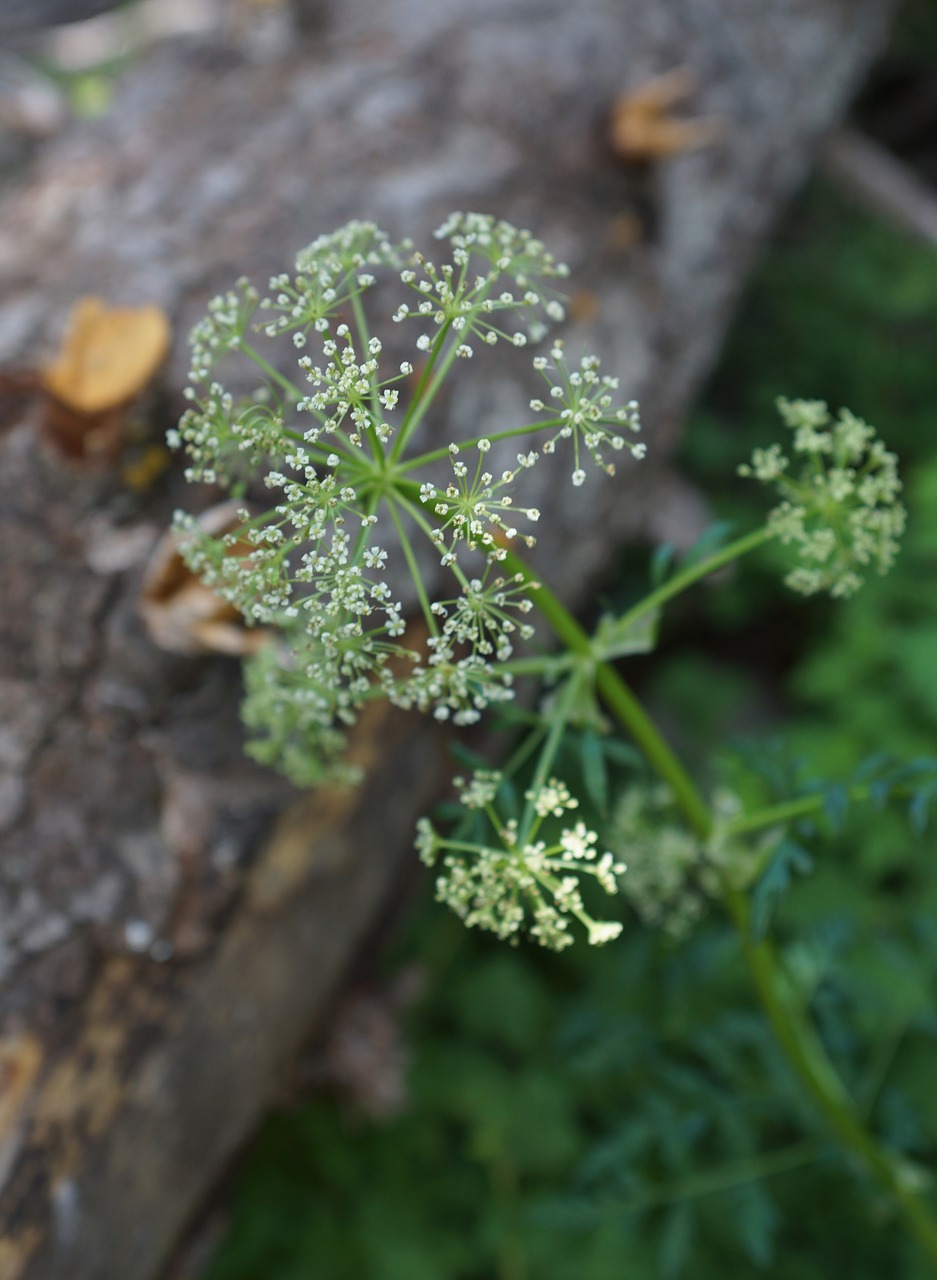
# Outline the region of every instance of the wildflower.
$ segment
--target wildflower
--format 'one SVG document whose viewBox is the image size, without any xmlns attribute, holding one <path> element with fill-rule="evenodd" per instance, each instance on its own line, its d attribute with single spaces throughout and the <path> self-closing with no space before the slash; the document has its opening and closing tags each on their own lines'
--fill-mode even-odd
<svg viewBox="0 0 937 1280">
<path fill-rule="evenodd" d="M 532 638 L 530 581 L 503 572 L 507 543 L 534 543 L 529 527 L 541 516 L 518 492 L 527 471 L 569 438 L 578 484 L 586 454 L 611 472 L 607 455 L 625 447 L 625 435 L 638 429 L 636 405 L 615 408 L 615 384 L 589 355 L 569 369 L 558 343 L 542 367 L 557 405 L 547 422 L 510 427 L 489 438 L 421 455 L 412 448 L 420 421 L 461 359 L 475 364 L 500 340 L 522 349 L 564 315 L 554 291 L 567 272 L 531 234 L 487 215 L 456 212 L 435 233 L 441 249 L 436 261 L 390 239 L 372 222 L 355 221 L 314 241 L 296 256 L 295 269 L 272 277 L 266 297 L 245 281 L 212 301 L 194 336 L 189 409 L 169 439 L 189 455 L 189 478 L 270 495 L 266 511 L 252 504 L 237 529 L 212 537 L 188 516 L 178 515 L 176 527 L 188 565 L 250 622 L 278 629 L 283 639 L 247 665 L 244 716 L 257 758 L 278 765 L 302 785 L 340 776 L 343 734 L 371 699 L 382 698 L 464 726 L 515 695 L 509 661 L 519 640 Z M 593 939 L 607 940 L 615 926 L 595 924 L 582 902 L 580 880 L 590 876 L 609 894 L 617 891 L 618 864 L 583 823 L 570 820 L 575 799 L 552 779 L 528 798 L 524 829 L 498 819 L 489 844 L 445 847 L 441 891 L 468 920 L 505 934 L 524 927 L 545 946 L 567 945 L 570 918 L 583 922 Z M 414 343 L 422 354 L 419 380 L 410 361 L 387 362 L 381 328 L 372 313 L 378 281 L 404 295 L 389 311 L 392 322 L 415 323 Z M 260 385 L 240 399 L 226 387 L 219 365 L 228 356 L 257 368 Z M 421 575 L 420 542 L 432 544 L 452 586 L 431 594 Z M 428 634 L 418 653 L 406 643 L 406 607 L 416 600 Z M 492 812 L 497 785 L 477 774 L 462 799 Z M 437 839 L 421 827 L 421 847 L 427 858 Z M 282 338 L 278 357 L 253 344 Z M 446 456 L 452 478 L 440 479 L 439 464 Z M 411 578 L 400 591 L 401 567 Z M 539 829 L 558 825 L 548 840 Z"/>
<path fill-rule="evenodd" d="M 549 282 L 569 274 L 530 233 L 483 213 L 452 213 L 436 231 L 436 239 L 450 241 L 453 261 L 437 264 L 416 253 L 399 278 L 416 297 L 413 303 L 402 303 L 392 317 L 397 323 L 413 317 L 433 324 L 439 333 L 450 329 L 461 337 L 455 354 L 470 358 L 473 352 L 468 339 L 472 334 L 488 346 L 503 338 L 520 347 L 544 328 L 536 313 L 543 309 L 551 319 L 563 318 L 562 308 L 551 294 Z M 418 349 L 429 350 L 434 339 L 425 329 L 417 340 Z M 475 274 L 470 268 L 477 262 L 483 269 Z"/>
<path fill-rule="evenodd" d="M 897 497 L 901 489 L 895 454 L 886 449 L 871 427 L 844 408 L 834 420 L 824 401 L 781 401 L 777 402 L 782 418 L 793 433 L 793 453 L 804 459 L 801 471 L 794 475 L 791 461 L 778 445 L 755 450 L 750 464 L 739 468 L 740 474 L 773 485 L 783 500 L 769 515 L 767 528 L 783 543 L 797 546 L 799 564 L 784 578 L 788 586 L 805 595 L 828 590 L 833 597 L 847 597 L 860 588 L 869 569 L 885 573 L 893 564 L 906 523 L 906 510 Z"/>
<path fill-rule="evenodd" d="M 443 563 L 449 565 L 455 563 L 457 543 L 462 542 L 469 548 L 480 549 L 494 560 L 503 559 L 503 538 L 511 540 L 519 535 L 513 517 L 523 516 L 534 523 L 540 516 L 536 508 L 515 506 L 511 496 L 522 462 L 513 470 L 506 470 L 497 478 L 483 467 L 488 441 L 479 443 L 477 462 L 472 475 L 457 446 L 450 447 L 450 460 L 454 475 L 453 481 L 443 489 L 429 482 L 423 486 L 422 497 L 439 521 L 432 534 L 433 540 L 441 551 Z M 532 535 L 524 535 L 527 546 L 534 544 Z"/>
<path fill-rule="evenodd" d="M 581 877 L 591 877 L 609 894 L 615 894 L 625 867 L 609 853 L 597 854 L 598 835 L 579 820 L 573 828 L 563 827 L 549 843 L 540 834 L 541 821 L 548 816 L 557 817 L 578 806 L 563 782 L 552 778 L 526 795 L 538 817 L 522 840 L 517 819 L 501 820 L 494 806 L 502 778 L 496 773 L 477 771 L 471 778 L 455 780 L 460 801 L 466 808 L 486 811 L 492 831 L 490 841 L 469 841 L 441 836 L 426 817 L 419 821 L 415 845 L 424 864 L 442 867 L 437 880 L 437 899 L 450 907 L 470 927 L 479 927 L 515 943 L 524 930 L 541 945 L 558 951 L 572 944 L 571 921 L 576 919 L 585 926 L 591 945 L 602 945 L 620 935 L 621 923 L 595 921 L 583 903 Z"/>
<path fill-rule="evenodd" d="M 562 341 L 555 341 L 550 353 L 552 364 L 544 357 L 536 357 L 534 367 L 549 387 L 550 405 L 539 398 L 532 399 L 530 406 L 537 413 L 559 414 L 560 428 L 540 446 L 544 454 L 553 454 L 558 440 L 572 440 L 574 467 L 571 480 L 577 488 L 585 482 L 586 473 L 581 464 L 583 451 L 588 453 L 597 467 L 609 475 L 615 475 L 615 465 L 606 456 L 607 451 L 619 452 L 626 448 L 636 457 L 644 457 L 644 445 L 627 440 L 623 432 L 635 433 L 641 430 L 637 402 L 615 408 L 615 394 L 619 380 L 599 373 L 600 361 L 595 355 L 584 355 L 575 369 L 569 367 Z"/>
</svg>

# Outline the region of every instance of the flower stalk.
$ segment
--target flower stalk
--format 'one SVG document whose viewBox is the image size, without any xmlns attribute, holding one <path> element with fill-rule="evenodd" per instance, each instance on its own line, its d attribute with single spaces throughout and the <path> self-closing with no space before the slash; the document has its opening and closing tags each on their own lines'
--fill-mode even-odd
<svg viewBox="0 0 937 1280">
<path fill-rule="evenodd" d="M 823 796 L 800 796 L 746 815 L 708 802 L 609 658 L 634 642 L 633 629 L 695 583 L 774 539 L 794 549 L 796 562 L 785 580 L 794 591 L 849 596 L 872 570 L 888 570 L 905 523 L 895 459 L 868 425 L 844 409 L 835 419 L 820 401 L 781 401 L 781 415 L 792 435 L 790 457 L 778 446 L 756 451 L 741 473 L 776 488 L 781 500 L 764 525 L 677 572 L 592 638 L 522 557 L 542 513 L 516 496 L 528 471 L 555 456 L 565 458 L 574 487 L 586 483 L 588 466 L 611 476 L 617 454 L 644 457 L 637 404 L 619 401 L 617 382 L 591 353 L 570 361 L 560 340 L 532 360 L 543 391 L 529 403 L 536 420 L 420 452 L 414 447 L 446 381 L 499 341 L 522 350 L 564 317 L 555 289 L 567 272 L 531 234 L 481 214 L 453 214 L 436 233 L 448 256 L 435 263 L 366 222 L 353 222 L 300 251 L 294 272 L 273 277 L 266 297 L 246 281 L 215 300 L 193 333 L 190 406 L 169 442 L 187 451 L 191 478 L 274 499 L 262 517 L 244 510 L 239 528 L 216 537 L 181 512 L 175 523 L 189 566 L 252 624 L 277 629 L 283 641 L 262 647 L 246 666 L 244 715 L 258 760 L 277 765 L 302 785 L 349 778 L 342 757 L 345 731 L 369 701 L 380 697 L 458 725 L 474 725 L 487 708 L 511 701 L 516 678 L 546 674 L 555 686 L 553 702 L 512 759 L 532 770 L 522 803 L 513 801 L 501 771 L 480 769 L 456 782 L 464 820 L 450 835 L 421 819 L 415 844 L 423 861 L 438 871 L 437 895 L 467 923 L 514 942 L 523 933 L 552 950 L 569 946 L 579 928 L 595 946 L 614 941 L 624 925 L 592 915 L 595 888 L 612 897 L 629 884 L 628 869 L 578 814 L 579 802 L 556 771 L 564 735 L 598 698 L 663 783 L 664 801 L 682 822 L 678 837 L 655 809 L 662 850 L 665 837 L 682 860 L 700 856 L 700 868 L 733 922 L 755 991 L 791 1069 L 837 1139 L 887 1194 L 937 1268 L 937 1223 L 915 1184 L 915 1173 L 878 1143 L 847 1092 L 774 945 L 753 931 L 747 890 L 766 864 L 765 833 L 821 810 Z M 367 304 L 379 274 L 395 276 L 403 297 L 390 320 L 417 329 L 418 382 L 408 359 L 391 368 Z M 549 624 L 563 651 L 559 658 L 514 657 L 517 643 L 532 639 L 534 610 Z M 219 368 L 228 357 L 252 362 L 262 383 L 240 400 L 221 384 Z M 273 340 L 290 338 L 300 376 L 296 383 L 258 349 L 251 333 Z M 405 616 L 416 605 L 429 633 L 420 653 L 405 645 Z M 394 555 L 407 571 L 404 586 L 386 574 Z M 856 800 L 874 793 L 865 783 L 848 791 Z"/>
</svg>

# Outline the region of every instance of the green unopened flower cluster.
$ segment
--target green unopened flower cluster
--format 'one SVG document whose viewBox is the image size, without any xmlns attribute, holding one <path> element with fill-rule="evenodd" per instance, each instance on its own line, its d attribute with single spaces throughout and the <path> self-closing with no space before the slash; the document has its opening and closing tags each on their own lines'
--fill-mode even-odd
<svg viewBox="0 0 937 1280">
<path fill-rule="evenodd" d="M 660 783 L 651 785 L 633 785 L 620 796 L 614 807 L 607 837 L 612 850 L 627 859 L 627 874 L 622 881 L 622 890 L 644 924 L 662 929 L 676 940 L 685 936 L 705 913 L 710 899 L 720 899 L 724 880 L 737 885 L 745 884 L 752 867 L 761 863 L 767 849 L 777 844 L 778 832 L 772 829 L 744 845 L 730 835 L 730 823 L 742 811 L 738 797 L 726 789 L 718 790 L 712 799 L 713 831 L 707 841 L 701 841 L 685 824 L 669 787 Z"/>
<path fill-rule="evenodd" d="M 783 500 L 769 515 L 768 527 L 783 543 L 797 545 L 799 564 L 784 579 L 789 587 L 806 595 L 828 590 L 833 597 L 848 597 L 862 585 L 866 571 L 886 572 L 893 564 L 906 521 L 906 510 L 897 497 L 902 486 L 897 474 L 897 459 L 876 436 L 874 429 L 844 408 L 834 420 L 823 401 L 778 401 L 780 414 L 793 433 L 793 453 L 803 465 L 794 475 L 791 461 L 778 445 L 755 450 L 750 464 L 740 467 L 740 473 L 774 486 Z"/>
<path fill-rule="evenodd" d="M 577 920 L 585 926 L 591 944 L 599 946 L 619 936 L 621 923 L 594 920 L 585 908 L 580 885 L 582 876 L 591 877 L 609 894 L 615 894 L 626 867 L 609 852 L 598 854 L 597 834 L 580 821 L 560 829 L 551 840 L 542 838 L 544 822 L 554 826 L 579 806 L 562 781 L 553 778 L 525 795 L 535 817 L 522 840 L 517 819 L 503 820 L 494 803 L 503 778 L 495 771 L 477 771 L 468 779 L 455 780 L 460 802 L 467 809 L 484 811 L 488 818 L 493 839 L 482 843 L 442 837 L 427 818 L 419 820 L 416 845 L 422 861 L 428 866 L 443 865 L 437 884 L 437 896 L 469 925 L 491 931 L 500 938 L 515 941 L 525 927 L 532 938 L 549 949 L 560 950 L 572 944 L 570 921 Z"/>
<path fill-rule="evenodd" d="M 608 834 L 609 845 L 627 859 L 628 873 L 623 882 L 623 891 L 642 921 L 649 926 L 662 928 L 673 937 L 683 937 L 705 911 L 705 896 L 697 879 L 703 856 L 702 845 L 677 812 L 670 789 L 662 784 L 649 787 L 633 786 L 622 795 L 615 806 Z"/>
</svg>

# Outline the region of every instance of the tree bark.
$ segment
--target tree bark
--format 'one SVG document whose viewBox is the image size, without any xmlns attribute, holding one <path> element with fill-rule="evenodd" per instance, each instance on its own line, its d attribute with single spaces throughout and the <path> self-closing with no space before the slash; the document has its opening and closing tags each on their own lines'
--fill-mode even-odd
<svg viewBox="0 0 937 1280">
<path fill-rule="evenodd" d="M 489 210 L 532 229 L 572 267 L 572 349 L 586 337 L 642 404 L 652 460 L 589 492 L 556 486 L 543 468 L 539 561 L 571 601 L 580 601 L 618 539 L 657 522 L 670 490 L 664 466 L 688 403 L 711 365 L 733 304 L 764 236 L 886 35 L 894 0 L 590 0 L 492 5 L 488 0 L 352 0 L 323 13 L 287 56 L 267 62 L 230 43 L 169 43 L 128 72 L 108 118 L 74 126 L 44 149 L 23 182 L 0 201 L 0 357 L 9 367 L 36 362 L 78 294 L 165 307 L 179 335 L 167 372 L 170 402 L 185 384 L 185 333 L 211 295 L 242 273 L 260 280 L 286 266 L 299 246 L 350 217 L 368 217 L 419 243 L 453 206 Z M 279 1072 L 323 1012 L 349 958 L 387 900 L 409 848 L 411 824 L 442 786 L 445 768 L 435 731 L 396 713 L 374 713 L 354 738 L 369 778 L 359 792 L 300 797 L 241 757 L 236 664 L 172 656 L 151 645 L 135 613 L 143 560 L 185 488 L 174 470 L 141 494 L 117 470 L 93 475 L 59 459 L 23 415 L 6 413 L 0 446 L 0 1280 L 152 1280 L 185 1223 L 272 1096 Z M 711 146 L 655 164 L 624 165 L 607 144 L 606 118 L 618 95 L 677 65 L 690 68 L 698 86 L 682 111 L 722 122 Z M 529 390 L 496 360 L 477 391 L 455 394 L 434 429 L 442 439 L 523 413 Z"/>
</svg>

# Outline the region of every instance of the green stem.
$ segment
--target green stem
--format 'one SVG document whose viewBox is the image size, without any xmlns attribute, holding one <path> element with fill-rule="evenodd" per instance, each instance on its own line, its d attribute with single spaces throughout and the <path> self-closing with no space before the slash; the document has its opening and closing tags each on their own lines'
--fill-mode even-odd
<svg viewBox="0 0 937 1280">
<path fill-rule="evenodd" d="M 620 1204 L 616 1202 L 603 1207 L 623 1214 L 641 1212 L 667 1205 L 698 1199 L 759 1181 L 818 1162 L 824 1154 L 823 1149 L 815 1142 L 807 1141 L 776 1151 L 739 1160 L 711 1171 L 690 1175 L 651 1189 L 629 1201 Z"/>
<path fill-rule="evenodd" d="M 612 712 L 633 738 L 652 766 L 673 789 L 678 804 L 695 833 L 703 839 L 708 839 L 712 824 L 708 809 L 682 765 L 664 741 L 640 704 L 614 668 L 605 662 L 595 666 L 597 688 Z M 528 593 L 555 633 L 569 651 L 594 661 L 590 638 L 550 589 L 544 586 L 516 554 L 508 551 L 503 563 L 507 573 L 520 574 L 528 585 Z"/>
<path fill-rule="evenodd" d="M 893 1196 L 906 1224 L 933 1265 L 937 1270 L 937 1224 L 929 1208 L 911 1184 L 911 1178 L 898 1161 L 885 1150 L 864 1126 L 824 1047 L 789 983 L 770 943 L 766 940 L 755 941 L 751 932 L 747 899 L 738 889 L 724 885 L 724 900 L 738 931 L 747 965 L 763 1008 L 789 1063 L 842 1145 L 855 1154 L 875 1180 Z"/>
<path fill-rule="evenodd" d="M 549 654 L 520 658 L 511 658 L 499 664 L 499 669 L 509 672 L 514 676 L 556 676 L 569 668 L 571 664 L 569 659 Z"/>
<path fill-rule="evenodd" d="M 799 797 L 741 815 L 725 824 L 726 834 L 734 836 L 751 834 L 769 827 L 786 824 L 819 812 L 825 807 L 826 796 L 820 792 Z M 873 794 L 873 787 L 867 784 L 857 784 L 844 789 L 849 801 L 862 801 L 870 799 Z M 889 797 L 909 798 L 915 794 L 911 787 L 895 786 L 889 789 Z"/>
<path fill-rule="evenodd" d="M 511 777 L 515 774 L 537 749 L 545 734 L 542 724 L 542 718 L 537 717 L 537 727 L 532 729 L 526 734 L 502 768 L 502 772 L 505 777 Z"/>
<path fill-rule="evenodd" d="M 402 510 L 406 510 L 413 520 L 417 527 L 425 536 L 438 555 L 438 549 L 432 539 L 432 527 L 425 517 L 424 507 L 417 498 L 414 502 L 406 494 L 407 484 L 396 484 L 396 501 Z M 466 585 L 467 580 L 463 569 L 456 563 L 450 566 L 450 570 L 463 591 Z"/>
<path fill-rule="evenodd" d="M 400 426 L 398 434 L 389 454 L 392 462 L 398 461 L 414 431 L 431 406 L 436 394 L 454 359 L 457 344 L 452 343 L 440 367 L 436 367 L 452 324 L 447 322 L 440 330 L 433 344 L 431 352 L 407 411 Z"/>
<path fill-rule="evenodd" d="M 617 621 L 623 632 L 641 617 L 657 609 L 698 581 L 771 540 L 775 535 L 763 527 L 736 540 L 698 562 L 675 574 L 666 582 L 643 599 Z"/>
<path fill-rule="evenodd" d="M 428 597 L 413 548 L 397 509 L 397 502 L 389 494 L 386 499 L 386 504 L 397 531 L 403 553 L 419 600 L 420 606 L 431 635 L 435 636 L 439 634 L 439 628 Z"/>
<path fill-rule="evenodd" d="M 857 1089 L 858 1101 L 863 1118 L 868 1118 L 872 1113 L 902 1044 L 909 1030 L 909 1023 L 902 1019 L 897 1022 L 878 1040 L 872 1060 L 867 1069 L 865 1077 Z"/>
<path fill-rule="evenodd" d="M 295 404 L 302 396 L 302 392 L 296 387 L 294 383 L 273 366 L 253 348 L 248 344 L 242 342 L 241 351 L 259 367 L 264 373 L 281 387 L 286 393 L 291 402 Z"/>
<path fill-rule="evenodd" d="M 728 821 L 725 825 L 725 832 L 729 836 L 749 835 L 774 826 L 785 825 L 800 818 L 809 816 L 822 810 L 825 802 L 824 796 L 820 794 L 813 794 L 789 800 L 745 814 Z M 851 799 L 866 799 L 871 792 L 867 785 L 850 789 L 848 793 Z"/>
<path fill-rule="evenodd" d="M 743 955 L 761 1004 L 791 1068 L 840 1142 L 857 1156 L 871 1175 L 893 1196 L 909 1229 L 937 1270 L 937 1221 L 910 1183 L 900 1164 L 881 1147 L 860 1121 L 852 1101 L 769 941 L 754 939 L 750 926 L 748 901 L 743 892 L 723 880 L 724 902 L 739 934 Z M 605 662 L 595 666 L 597 687 L 619 723 L 632 736 L 656 772 L 671 786 L 676 802 L 691 829 L 705 842 L 711 834 L 714 821 L 694 783 L 618 673 Z M 521 574 L 529 586 L 529 594 L 564 645 L 574 653 L 591 656 L 590 638 L 553 593 L 541 584 L 520 557 L 509 551 L 504 563 L 508 571 Z"/>
<path fill-rule="evenodd" d="M 380 418 L 379 388 L 374 381 L 371 386 L 369 398 L 370 404 L 370 416 L 366 429 L 371 452 L 376 464 L 382 469 L 385 465 L 385 451 L 377 434 L 375 424 Z M 357 334 L 358 348 L 363 358 L 367 357 L 370 335 L 360 293 L 353 293 L 350 298 Z"/>
<path fill-rule="evenodd" d="M 540 756 L 530 788 L 531 794 L 535 794 L 544 786 L 549 772 L 554 762 L 580 686 L 581 676 L 579 672 L 574 672 L 568 679 L 557 699 L 550 716 L 550 728 L 541 749 Z M 533 821 L 533 801 L 527 800 L 520 824 L 519 844 L 528 842 Z"/>
<path fill-rule="evenodd" d="M 542 430 L 561 427 L 564 423 L 562 418 L 554 418 L 548 420 L 487 434 L 459 442 L 460 453 L 476 446 L 482 441 L 487 441 L 493 444 L 505 439 L 529 435 Z M 423 467 L 429 463 L 450 457 L 450 448 L 446 446 L 420 455 L 401 465 L 398 470 L 402 473 Z"/>
</svg>

